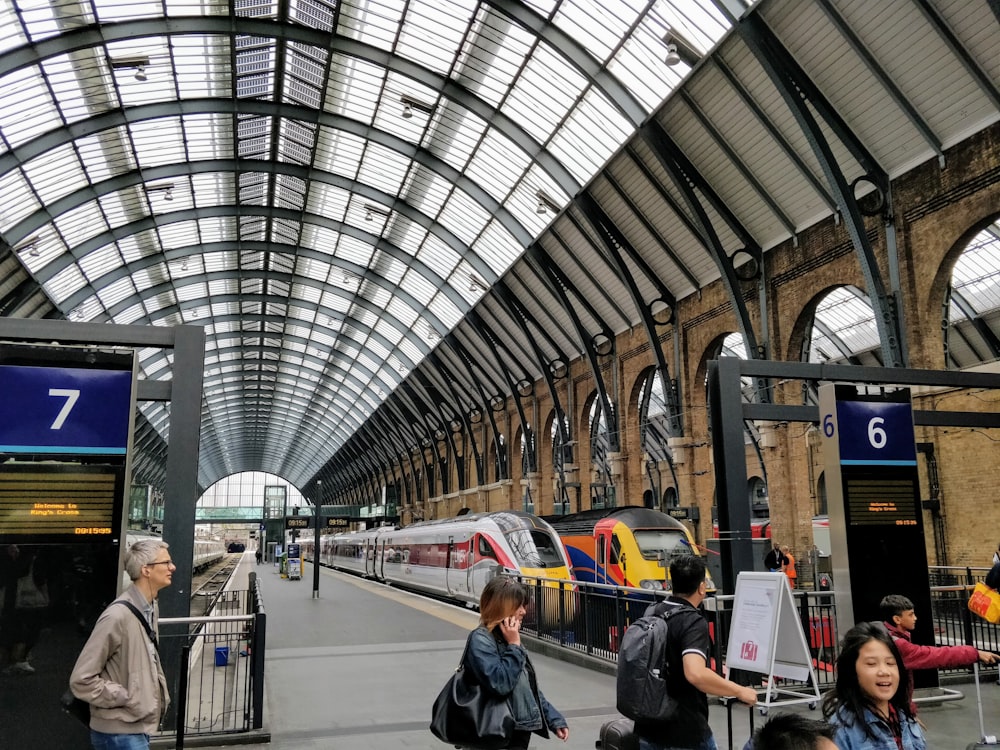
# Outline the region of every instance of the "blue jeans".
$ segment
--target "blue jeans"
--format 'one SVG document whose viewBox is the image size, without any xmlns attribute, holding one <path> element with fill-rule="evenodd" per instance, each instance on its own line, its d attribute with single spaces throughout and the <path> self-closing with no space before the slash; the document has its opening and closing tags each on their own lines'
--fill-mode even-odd
<svg viewBox="0 0 1000 750">
<path fill-rule="evenodd" d="M 149 750 L 150 744 L 149 734 L 110 734 L 100 732 L 90 729 L 91 743 L 95 750 Z"/>
<path fill-rule="evenodd" d="M 696 746 L 688 748 L 676 748 L 672 746 L 662 746 L 647 740 L 639 736 L 639 750 L 719 750 L 713 736 L 709 735 L 702 743 Z"/>
</svg>

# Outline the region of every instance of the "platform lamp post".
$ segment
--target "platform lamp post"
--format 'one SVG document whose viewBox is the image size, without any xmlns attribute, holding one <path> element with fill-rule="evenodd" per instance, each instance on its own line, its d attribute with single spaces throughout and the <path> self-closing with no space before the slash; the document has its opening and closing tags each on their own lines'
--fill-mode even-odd
<svg viewBox="0 0 1000 750">
<path fill-rule="evenodd" d="M 322 498 L 322 480 L 317 480 L 316 499 L 314 506 L 314 539 L 313 562 L 313 582 L 312 599 L 319 599 L 320 563 L 319 565 L 320 548 L 321 520 Z"/>
</svg>

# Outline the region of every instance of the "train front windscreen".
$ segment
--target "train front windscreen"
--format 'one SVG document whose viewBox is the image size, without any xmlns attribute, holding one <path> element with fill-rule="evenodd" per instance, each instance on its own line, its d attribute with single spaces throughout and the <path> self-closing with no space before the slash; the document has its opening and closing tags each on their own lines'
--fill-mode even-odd
<svg viewBox="0 0 1000 750">
<path fill-rule="evenodd" d="M 505 536 L 513 551 L 517 562 L 520 567 L 534 568 L 564 567 L 565 563 L 560 553 L 560 544 L 559 540 L 543 530 L 522 528 L 505 532 Z"/>
<path fill-rule="evenodd" d="M 644 559 L 655 560 L 661 557 L 666 560 L 678 555 L 692 552 L 691 548 L 683 531 L 678 529 L 636 529 L 634 532 L 635 540 Z"/>
</svg>

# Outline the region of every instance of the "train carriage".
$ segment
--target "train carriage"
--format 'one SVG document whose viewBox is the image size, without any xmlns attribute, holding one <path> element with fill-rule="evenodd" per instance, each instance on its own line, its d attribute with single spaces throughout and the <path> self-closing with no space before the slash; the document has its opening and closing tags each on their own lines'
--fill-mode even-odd
<svg viewBox="0 0 1000 750">
<path fill-rule="evenodd" d="M 530 577 L 563 580 L 570 580 L 569 560 L 552 527 L 536 516 L 518 510 L 464 515 L 454 518 L 416 523 L 401 529 L 385 528 L 328 537 L 321 542 L 320 561 L 326 564 L 383 581 L 477 606 L 484 584 L 502 570 Z M 545 587 L 555 587 L 559 584 L 545 583 Z"/>
</svg>

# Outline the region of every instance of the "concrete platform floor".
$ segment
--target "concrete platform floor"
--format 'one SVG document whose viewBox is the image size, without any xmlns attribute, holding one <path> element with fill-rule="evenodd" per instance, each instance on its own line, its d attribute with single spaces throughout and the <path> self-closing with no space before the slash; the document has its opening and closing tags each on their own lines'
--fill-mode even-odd
<svg viewBox="0 0 1000 750">
<path fill-rule="evenodd" d="M 479 621 L 476 613 L 341 573 L 321 568 L 320 599 L 312 599 L 312 567 L 306 564 L 301 581 L 283 580 L 268 566 L 259 566 L 268 621 L 265 726 L 271 733 L 272 743 L 241 746 L 263 750 L 337 750 L 341 748 L 441 750 L 448 747 L 431 736 L 428 726 L 431 703 L 460 658 L 466 634 Z M 533 738 L 532 747 L 592 750 L 602 724 L 617 715 L 614 706 L 614 677 L 538 653 L 532 654 L 540 685 L 547 698 L 567 716 L 571 732 L 568 742 Z M 963 700 L 922 707 L 921 712 L 933 750 L 960 750 L 979 738 L 975 694 L 971 684 L 955 686 L 966 694 Z M 1000 733 L 1000 687 L 992 682 L 982 684 L 987 731 Z M 729 746 L 726 707 L 711 701 L 711 722 L 720 750 Z M 733 710 L 733 747 L 740 749 L 749 734 L 749 712 L 740 705 Z M 771 712 L 792 711 L 820 716 L 803 705 L 771 708 Z"/>
</svg>

